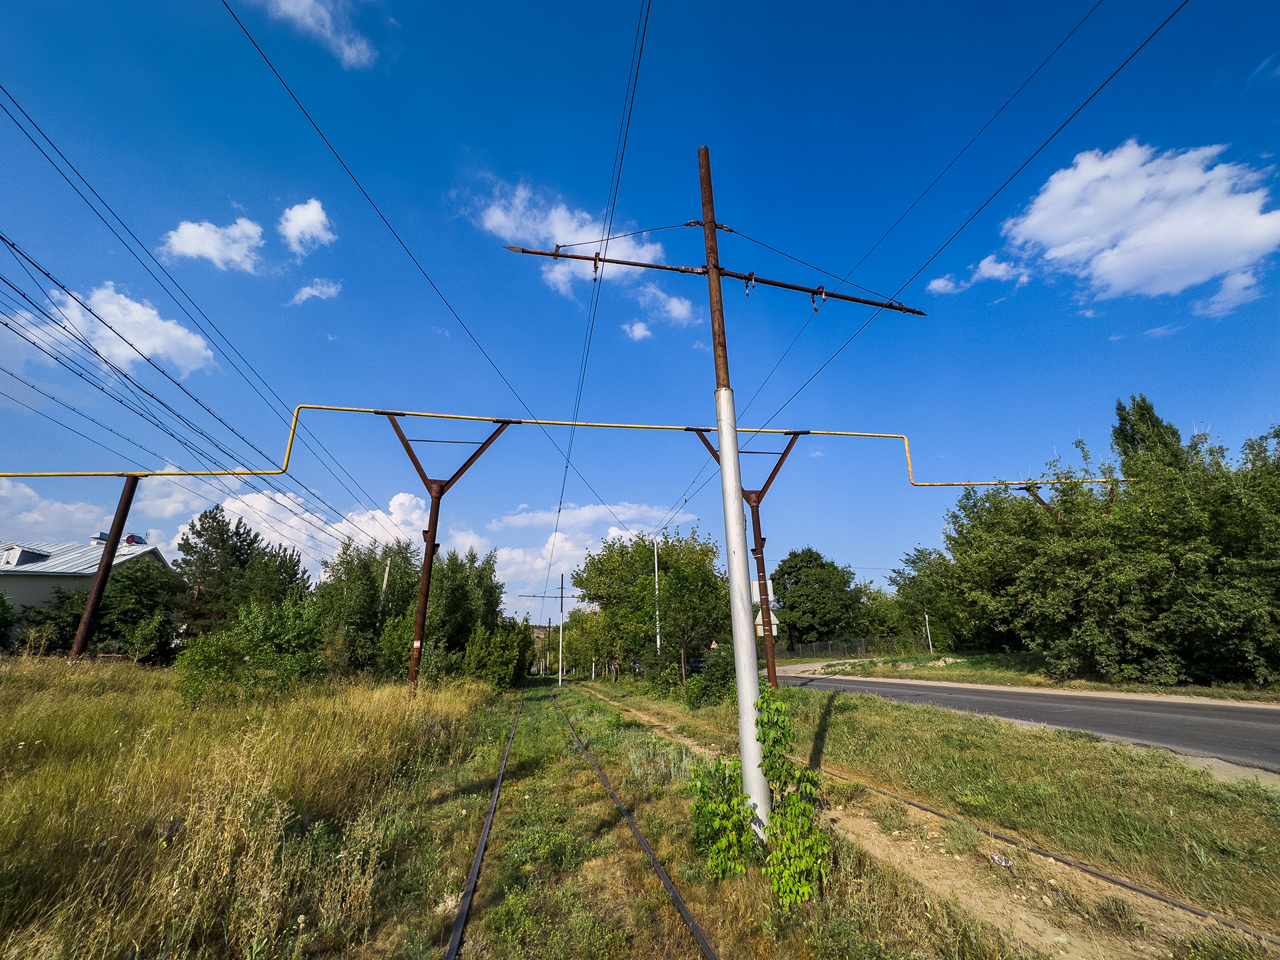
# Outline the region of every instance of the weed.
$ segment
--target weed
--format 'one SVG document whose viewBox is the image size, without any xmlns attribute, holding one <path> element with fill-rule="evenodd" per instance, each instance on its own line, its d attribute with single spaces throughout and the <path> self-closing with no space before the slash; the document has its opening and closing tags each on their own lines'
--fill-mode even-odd
<svg viewBox="0 0 1280 960">
<path fill-rule="evenodd" d="M 953 855 L 974 853 L 979 849 L 983 836 L 973 825 L 965 821 L 957 820 L 952 820 L 947 822 L 944 829 L 946 836 L 946 852 Z"/>
<path fill-rule="evenodd" d="M 1260 960 L 1268 956 L 1268 951 L 1255 941 L 1237 937 L 1207 937 L 1193 939 L 1187 943 L 1179 960 Z"/>
<path fill-rule="evenodd" d="M 906 805 L 897 801 L 887 800 L 878 804 L 873 811 L 873 816 L 883 832 L 890 834 L 899 833 L 908 828 L 909 822 Z"/>
<path fill-rule="evenodd" d="M 1095 916 L 1106 924 L 1117 930 L 1129 933 L 1145 930 L 1145 922 L 1140 919 L 1128 901 L 1116 896 L 1108 896 L 1099 901 L 1094 911 Z"/>
</svg>

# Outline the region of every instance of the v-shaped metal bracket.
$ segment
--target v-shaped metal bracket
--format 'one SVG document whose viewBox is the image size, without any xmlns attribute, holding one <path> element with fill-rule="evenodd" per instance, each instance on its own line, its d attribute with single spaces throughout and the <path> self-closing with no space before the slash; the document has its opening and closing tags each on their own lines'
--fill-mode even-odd
<svg viewBox="0 0 1280 960">
<path fill-rule="evenodd" d="M 765 539 L 762 534 L 759 507 L 800 436 L 806 435 L 810 431 L 789 431 L 790 440 L 784 450 L 778 455 L 778 459 L 763 486 L 756 490 L 742 489 L 742 495 L 751 512 L 755 544 L 751 552 L 756 561 L 760 601 L 760 616 L 765 649 L 768 681 L 771 687 L 778 688 L 774 652 L 772 614 L 769 603 L 769 582 L 766 572 L 764 557 Z M 711 444 L 706 435 L 709 430 L 702 428 L 685 428 L 696 434 L 718 465 L 719 461 L 718 450 Z"/>
<path fill-rule="evenodd" d="M 475 463 L 507 428 L 518 421 L 502 419 L 494 420 L 498 427 L 448 480 L 433 479 L 427 474 L 398 421 L 398 414 L 387 411 L 378 412 L 387 417 L 430 497 L 430 505 L 427 530 L 423 531 L 425 546 L 408 680 L 410 699 L 414 696 L 418 676 L 433 562 L 440 545 L 436 540 L 441 499 Z"/>
</svg>

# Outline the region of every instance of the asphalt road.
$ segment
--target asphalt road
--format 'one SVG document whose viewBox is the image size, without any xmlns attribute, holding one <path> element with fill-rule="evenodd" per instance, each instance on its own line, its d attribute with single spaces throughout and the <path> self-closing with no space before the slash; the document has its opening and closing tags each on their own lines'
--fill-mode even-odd
<svg viewBox="0 0 1280 960">
<path fill-rule="evenodd" d="M 1229 704 L 1208 700 L 1196 703 L 1041 692 L 1025 689 L 998 690 L 927 684 L 910 681 L 868 681 L 855 678 L 779 676 L 779 683 L 813 689 L 873 694 L 893 701 L 922 703 L 1015 720 L 1086 731 L 1143 744 L 1162 746 L 1185 755 L 1216 758 L 1236 764 L 1280 773 L 1280 708 Z"/>
</svg>

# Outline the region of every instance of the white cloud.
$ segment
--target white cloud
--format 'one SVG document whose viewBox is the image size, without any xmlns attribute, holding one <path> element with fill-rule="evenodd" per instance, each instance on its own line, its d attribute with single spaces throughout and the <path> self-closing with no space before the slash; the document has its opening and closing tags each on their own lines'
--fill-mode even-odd
<svg viewBox="0 0 1280 960">
<path fill-rule="evenodd" d="M 1001 261 L 995 254 L 988 256 L 971 268 L 970 278 L 966 281 L 959 281 L 951 274 L 931 280 L 926 288 L 928 292 L 942 295 L 962 292 L 980 281 L 990 279 L 1002 281 L 1014 281 L 1020 287 L 1029 281 L 1029 270 L 1010 262 Z"/>
<path fill-rule="evenodd" d="M 150 516 L 166 519 L 202 509 L 212 501 L 209 497 L 195 492 L 195 481 L 189 478 L 182 480 L 163 477 L 148 477 L 142 479 L 134 502 L 134 509 Z M 234 478 L 224 478 L 227 482 L 239 486 L 241 482 Z M 178 470 L 174 464 L 166 463 L 165 470 Z"/>
<path fill-rule="evenodd" d="M 109 508 L 82 502 L 67 503 L 43 497 L 26 484 L 6 478 L 0 478 L 0 530 L 7 539 L 52 542 L 84 542 L 109 526 L 112 515 Z"/>
<path fill-rule="evenodd" d="M 564 574 L 567 578 L 585 559 L 588 552 L 599 546 L 599 541 L 589 535 L 562 531 L 551 533 L 541 548 L 499 547 L 496 552 L 497 575 L 510 589 L 514 583 L 518 592 L 533 592 L 520 586 L 540 588 L 550 568 L 551 579 L 558 581 L 559 575 Z M 517 606 L 516 597 L 508 594 L 508 606 Z"/>
<path fill-rule="evenodd" d="M 995 255 L 990 255 L 985 258 L 975 267 L 971 278 L 971 282 L 989 279 L 1004 281 L 1016 281 L 1019 287 L 1028 281 L 1028 270 L 1012 263 L 1000 261 Z"/>
<path fill-rule="evenodd" d="M 655 316 L 682 328 L 694 322 L 692 302 L 687 298 L 669 295 L 662 290 L 655 284 L 650 283 L 637 290 L 637 298 L 641 306 L 651 309 Z"/>
<path fill-rule="evenodd" d="M 1184 326 L 1163 325 L 1145 331 L 1144 335 L 1150 338 L 1157 339 L 1171 336 L 1184 328 Z"/>
<path fill-rule="evenodd" d="M 595 253 L 604 229 L 600 221 L 585 211 L 571 209 L 562 200 L 550 201 L 536 196 L 531 188 L 523 183 L 513 188 L 506 183 L 498 183 L 491 199 L 479 214 L 478 222 L 483 229 L 511 244 L 551 249 L 555 244 L 587 243 L 566 252 L 590 255 Z M 593 264 L 581 261 L 558 260 L 542 263 L 543 281 L 565 296 L 571 296 L 574 279 L 590 282 L 593 278 Z M 639 262 L 658 262 L 663 256 L 663 246 L 656 242 L 647 242 L 641 237 L 626 237 L 609 241 L 608 257 Z M 643 273 L 642 268 L 607 266 L 608 277 L 629 282 Z"/>
<path fill-rule="evenodd" d="M 163 319 L 148 301 L 135 301 L 117 291 L 110 280 L 101 287 L 93 289 L 87 298 L 74 298 L 55 290 L 51 295 L 60 311 L 82 336 L 86 337 L 103 356 L 128 372 L 140 357 L 120 337 L 127 338 L 147 359 L 168 359 L 185 376 L 196 370 L 214 365 L 214 357 L 203 338 L 175 321 Z M 119 337 L 81 306 L 81 299 L 103 321 L 120 333 Z"/>
<path fill-rule="evenodd" d="M 1069 274 L 1084 282 L 1095 299 L 1106 299 L 1131 294 L 1150 296 L 1173 295 L 1221 277 L 1220 293 L 1202 303 L 1201 312 L 1218 316 L 1256 295 L 1253 270 L 1280 247 L 1280 210 L 1263 211 L 1269 200 L 1264 172 L 1239 163 L 1214 162 L 1226 147 L 1221 145 L 1160 153 L 1131 139 L 1111 152 L 1089 151 L 1078 154 L 1070 167 L 1052 174 L 1025 212 L 1005 222 L 1002 229 L 1013 249 L 1048 269 Z"/>
<path fill-rule="evenodd" d="M 570 503 L 565 504 L 560 513 L 559 526 L 560 530 L 579 530 L 610 521 L 648 526 L 665 519 L 669 512 L 668 508 L 623 501 L 613 505 L 589 504 L 580 506 Z M 491 521 L 487 528 L 495 531 L 507 527 L 553 527 L 556 522 L 556 510 L 529 510 L 525 509 Z M 670 521 L 674 523 L 686 522 L 697 518 L 694 515 L 681 511 Z"/>
<path fill-rule="evenodd" d="M 310 298 L 327 299 L 336 297 L 341 291 L 342 283 L 316 277 L 310 284 L 304 286 L 297 291 L 290 302 L 293 306 L 300 304 Z"/>
<path fill-rule="evenodd" d="M 442 551 L 455 551 L 461 555 L 465 555 L 473 549 L 477 555 L 483 556 L 490 551 L 490 541 L 485 537 L 466 527 L 453 527 L 445 534 L 442 545 Z"/>
<path fill-rule="evenodd" d="M 622 324 L 621 327 L 629 338 L 634 341 L 652 338 L 653 335 L 651 330 L 647 324 L 641 321 L 634 321 L 636 322 Z"/>
<path fill-rule="evenodd" d="M 182 221 L 176 229 L 166 234 L 158 251 L 167 256 L 207 259 L 220 269 L 225 270 L 229 266 L 248 273 L 255 273 L 259 260 L 259 251 L 264 243 L 261 225 L 243 216 L 229 226 L 219 227 L 207 221 L 200 222 Z"/>
<path fill-rule="evenodd" d="M 345 69 L 372 67 L 378 55 L 371 42 L 355 29 L 351 21 L 352 3 L 348 0 L 265 0 L 265 5 L 272 19 L 289 21 L 302 33 L 318 41 L 336 57 Z M 261 4 L 264 0 L 255 0 Z"/>
<path fill-rule="evenodd" d="M 285 240 L 289 248 L 299 259 L 312 252 L 321 245 L 329 245 L 337 241 L 338 237 L 332 230 L 332 225 L 320 201 L 314 197 L 305 203 L 292 206 L 283 211 L 276 229 Z"/>
<path fill-rule="evenodd" d="M 1194 313 L 1204 316 L 1217 317 L 1226 315 L 1238 306 L 1256 299 L 1262 295 L 1258 287 L 1256 278 L 1250 270 L 1231 274 L 1224 278 L 1218 293 L 1207 299 L 1195 301 L 1192 306 Z"/>
</svg>

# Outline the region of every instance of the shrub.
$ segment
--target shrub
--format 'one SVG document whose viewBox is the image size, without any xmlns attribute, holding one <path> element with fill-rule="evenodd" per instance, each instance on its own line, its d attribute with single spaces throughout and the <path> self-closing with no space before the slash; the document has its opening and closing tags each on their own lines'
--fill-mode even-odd
<svg viewBox="0 0 1280 960">
<path fill-rule="evenodd" d="M 688 785 L 695 798 L 692 807 L 691 841 L 696 849 L 706 857 L 708 874 L 716 879 L 745 873 L 747 861 L 753 858 L 758 842 L 752 827 L 746 796 L 741 792 L 741 767 L 738 761 L 726 762 L 718 757 L 714 764 L 697 768 Z"/>
<path fill-rule="evenodd" d="M 684 691 L 685 702 L 691 709 L 731 702 L 736 699 L 736 677 L 733 653 L 731 647 L 725 646 L 712 651 L 706 659 L 702 673 L 689 678 Z"/>
<path fill-rule="evenodd" d="M 324 667 L 319 655 L 321 636 L 312 604 L 297 598 L 278 605 L 253 603 L 242 609 L 233 624 L 211 633 L 190 637 L 175 664 L 178 672 L 177 689 L 184 702 L 192 707 L 206 701 L 244 700 L 284 692 L 297 683 L 321 675 Z"/>
</svg>

